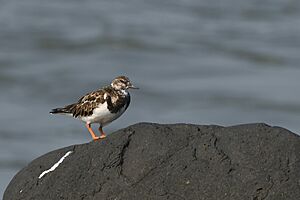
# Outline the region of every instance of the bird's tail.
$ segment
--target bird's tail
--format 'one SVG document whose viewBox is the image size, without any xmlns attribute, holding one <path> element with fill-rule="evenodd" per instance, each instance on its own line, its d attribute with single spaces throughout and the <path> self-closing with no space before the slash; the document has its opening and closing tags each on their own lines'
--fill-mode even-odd
<svg viewBox="0 0 300 200">
<path fill-rule="evenodd" d="M 50 113 L 53 114 L 72 114 L 72 107 L 75 105 L 73 104 L 66 106 L 62 108 L 56 108 L 51 110 Z"/>
</svg>

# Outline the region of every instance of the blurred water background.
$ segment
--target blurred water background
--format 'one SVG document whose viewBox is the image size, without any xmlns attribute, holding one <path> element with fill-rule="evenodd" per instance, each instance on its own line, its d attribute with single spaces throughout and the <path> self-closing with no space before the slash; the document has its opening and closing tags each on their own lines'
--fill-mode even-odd
<svg viewBox="0 0 300 200">
<path fill-rule="evenodd" d="M 88 0 L 84 1 L 74 0 L 0 0 L 0 111 L 0 197 L 15 173 L 25 166 L 33 159 L 51 150 L 75 144 L 88 142 L 92 139 L 81 122 L 62 116 L 52 116 L 47 113 L 52 108 L 74 102 L 82 95 L 109 83 L 115 76 L 123 74 L 128 76 L 141 90 L 131 92 L 132 102 L 128 110 L 122 117 L 105 128 L 106 132 L 112 132 L 132 124 L 143 121 L 165 123 L 183 122 L 201 124 L 215 124 L 227 126 L 241 123 L 264 122 L 272 125 L 281 126 L 298 133 L 300 129 L 300 66 L 300 0 L 249 0 L 245 1 L 231 0 L 146 0 Z"/>
</svg>

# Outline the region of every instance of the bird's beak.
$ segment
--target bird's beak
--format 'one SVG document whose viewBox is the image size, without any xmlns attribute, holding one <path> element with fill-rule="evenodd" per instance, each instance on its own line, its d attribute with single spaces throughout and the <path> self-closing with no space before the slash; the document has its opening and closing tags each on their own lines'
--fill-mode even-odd
<svg viewBox="0 0 300 200">
<path fill-rule="evenodd" d="M 127 88 L 135 89 L 139 89 L 139 88 L 132 85 L 131 85 Z"/>
</svg>

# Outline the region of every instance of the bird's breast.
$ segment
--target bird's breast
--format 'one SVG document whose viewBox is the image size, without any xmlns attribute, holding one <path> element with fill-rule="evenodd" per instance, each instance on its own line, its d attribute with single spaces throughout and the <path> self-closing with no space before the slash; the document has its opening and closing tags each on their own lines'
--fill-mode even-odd
<svg viewBox="0 0 300 200">
<path fill-rule="evenodd" d="M 81 120 L 85 122 L 92 123 L 99 123 L 103 126 L 107 125 L 108 124 L 122 115 L 126 109 L 126 105 L 123 105 L 125 106 L 119 108 L 118 112 L 113 112 L 110 110 L 107 102 L 98 105 L 93 111 L 92 115 L 84 117 L 81 117 Z"/>
</svg>

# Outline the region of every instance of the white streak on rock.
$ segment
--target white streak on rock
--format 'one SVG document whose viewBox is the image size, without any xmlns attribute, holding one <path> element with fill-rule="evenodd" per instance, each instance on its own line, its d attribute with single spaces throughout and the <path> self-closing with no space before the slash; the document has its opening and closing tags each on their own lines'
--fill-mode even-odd
<svg viewBox="0 0 300 200">
<path fill-rule="evenodd" d="M 55 170 L 63 161 L 66 157 L 70 155 L 73 151 L 68 151 L 58 162 L 53 165 L 50 169 L 46 170 L 39 175 L 39 179 L 40 179 L 45 175 L 50 172 Z"/>
</svg>

